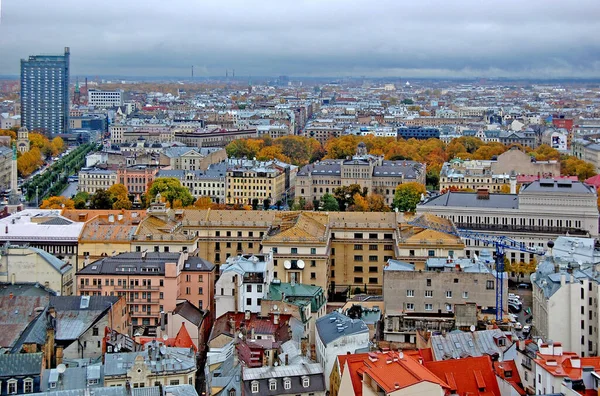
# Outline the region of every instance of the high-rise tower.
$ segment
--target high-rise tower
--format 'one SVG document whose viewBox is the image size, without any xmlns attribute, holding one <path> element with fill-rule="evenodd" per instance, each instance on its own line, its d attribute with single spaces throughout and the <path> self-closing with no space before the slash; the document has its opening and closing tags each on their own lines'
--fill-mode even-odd
<svg viewBox="0 0 600 396">
<path fill-rule="evenodd" d="M 50 134 L 63 133 L 67 132 L 69 128 L 69 75 L 70 51 L 67 46 L 63 55 L 33 55 L 21 60 L 21 123 L 30 131 L 35 130 Z"/>
</svg>

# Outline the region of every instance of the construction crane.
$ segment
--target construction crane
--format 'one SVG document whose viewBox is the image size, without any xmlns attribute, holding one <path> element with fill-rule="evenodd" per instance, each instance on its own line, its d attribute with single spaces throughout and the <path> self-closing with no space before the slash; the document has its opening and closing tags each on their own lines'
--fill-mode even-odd
<svg viewBox="0 0 600 396">
<path fill-rule="evenodd" d="M 503 283 L 505 266 L 504 260 L 505 256 L 505 250 L 514 250 L 526 253 L 544 256 L 545 250 L 538 248 L 534 248 L 527 246 L 524 242 L 520 242 L 508 237 L 499 235 L 493 235 L 471 230 L 456 228 L 452 222 L 444 219 L 436 218 L 432 215 L 424 214 L 408 222 L 409 225 L 441 232 L 453 235 L 462 238 L 476 240 L 482 242 L 484 247 L 489 246 L 493 246 L 495 251 L 495 263 L 496 303 L 496 322 L 502 321 L 504 297 L 504 287 Z"/>
</svg>

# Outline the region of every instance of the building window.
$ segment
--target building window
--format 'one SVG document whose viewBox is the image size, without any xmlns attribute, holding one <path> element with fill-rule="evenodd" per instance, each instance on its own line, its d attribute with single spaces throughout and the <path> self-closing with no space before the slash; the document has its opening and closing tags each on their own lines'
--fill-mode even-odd
<svg viewBox="0 0 600 396">
<path fill-rule="evenodd" d="M 370 266 L 369 269 L 369 273 L 377 273 L 378 271 L 378 267 L 374 266 Z"/>
<path fill-rule="evenodd" d="M 259 385 L 258 381 L 253 381 L 251 384 L 251 392 L 254 393 L 258 393 L 259 391 Z"/>
<path fill-rule="evenodd" d="M 369 277 L 369 284 L 377 284 L 378 282 L 378 278 L 373 277 Z"/>
<path fill-rule="evenodd" d="M 414 297 L 415 293 L 414 294 L 414 290 L 407 290 L 406 293 L 406 297 Z"/>
<path fill-rule="evenodd" d="M 316 279 L 316 274 L 315 272 L 311 272 L 310 275 L 310 279 Z"/>
<path fill-rule="evenodd" d="M 270 391 L 274 391 L 277 390 L 277 381 L 275 379 L 271 379 L 270 381 L 269 379 L 269 389 Z"/>
<path fill-rule="evenodd" d="M 363 271 L 363 267 L 359 266 L 354 266 L 354 272 L 357 273 L 362 273 Z"/>
<path fill-rule="evenodd" d="M 425 310 L 427 311 L 431 311 L 433 309 L 433 305 L 431 303 L 427 303 L 426 305 L 425 303 Z"/>
<path fill-rule="evenodd" d="M 409 250 L 409 255 L 410 257 L 414 257 L 415 255 L 415 250 Z"/>
<path fill-rule="evenodd" d="M 354 246 L 354 250 L 363 250 L 363 245 L 359 244 L 355 244 Z"/>
<path fill-rule="evenodd" d="M 291 389 L 291 379 L 289 378 L 284 378 L 284 383 L 283 381 L 284 387 L 284 389 L 287 390 Z"/>
<path fill-rule="evenodd" d="M 433 250 L 428 250 L 428 256 L 430 257 L 434 257 L 435 255 L 435 251 Z"/>
<path fill-rule="evenodd" d="M 452 305 L 447 303 L 448 304 L 445 304 L 446 311 L 448 312 L 452 312 Z"/>
<path fill-rule="evenodd" d="M 362 284 L 363 282 L 363 278 L 361 277 L 354 277 L 354 283 L 357 284 Z"/>
<path fill-rule="evenodd" d="M 92 335 L 94 336 L 98 336 L 99 334 L 99 329 L 97 327 L 93 327 L 92 331 Z"/>
<path fill-rule="evenodd" d="M 357 262 L 363 262 L 363 256 L 361 255 L 355 255 L 354 257 L 354 261 Z"/>
<path fill-rule="evenodd" d="M 377 251 L 378 249 L 378 245 L 374 245 L 373 244 L 369 245 L 369 250 L 372 251 Z"/>
<path fill-rule="evenodd" d="M 311 254 L 314 254 L 312 255 L 316 254 L 316 248 L 311 248 Z"/>
<path fill-rule="evenodd" d="M 309 377 L 305 376 L 303 376 L 302 379 L 302 386 L 305 388 L 309 387 L 310 383 L 310 381 Z"/>
<path fill-rule="evenodd" d="M 262 284 L 258 284 L 257 287 L 257 291 L 258 293 L 262 293 L 263 289 L 263 285 Z"/>
<path fill-rule="evenodd" d="M 10 380 L 8 381 L 7 392 L 9 394 L 17 394 L 17 381 L 15 380 Z"/>
<path fill-rule="evenodd" d="M 296 254 L 298 253 L 297 248 L 291 248 L 291 254 Z"/>
<path fill-rule="evenodd" d="M 429 278 L 427 279 L 426 280 L 426 286 L 431 287 L 431 279 Z"/>
<path fill-rule="evenodd" d="M 29 378 L 28 378 L 24 380 L 24 384 L 23 389 L 24 387 L 24 393 L 33 393 L 33 379 Z"/>
<path fill-rule="evenodd" d="M 486 289 L 489 290 L 493 290 L 494 288 L 494 281 L 492 280 L 487 280 L 486 283 Z"/>
<path fill-rule="evenodd" d="M 246 292 L 250 293 L 251 291 L 252 293 L 252 285 L 250 284 L 249 283 L 246 287 Z"/>
<path fill-rule="evenodd" d="M 409 311 L 414 311 L 414 303 L 406 303 L 406 310 Z"/>
<path fill-rule="evenodd" d="M 247 298 L 246 301 L 246 305 L 252 305 L 252 300 L 251 298 Z"/>
<path fill-rule="evenodd" d="M 354 233 L 354 239 L 363 239 L 363 234 L 361 233 Z"/>
<path fill-rule="evenodd" d="M 446 298 L 452 298 L 452 291 L 446 291 Z"/>
<path fill-rule="evenodd" d="M 234 389 L 230 389 L 228 393 L 228 396 L 236 396 L 236 390 Z"/>
<path fill-rule="evenodd" d="M 378 257 L 375 255 L 370 255 L 369 258 L 369 262 L 376 262 L 378 261 Z"/>
<path fill-rule="evenodd" d="M 425 293 L 425 297 L 428 298 L 433 298 L 433 291 L 431 290 L 426 290 Z"/>
<path fill-rule="evenodd" d="M 170 380 L 170 385 L 179 385 L 180 383 L 180 381 L 178 380 Z"/>
<path fill-rule="evenodd" d="M 462 296 L 464 299 L 468 298 L 468 291 L 464 291 L 462 295 Z"/>
</svg>

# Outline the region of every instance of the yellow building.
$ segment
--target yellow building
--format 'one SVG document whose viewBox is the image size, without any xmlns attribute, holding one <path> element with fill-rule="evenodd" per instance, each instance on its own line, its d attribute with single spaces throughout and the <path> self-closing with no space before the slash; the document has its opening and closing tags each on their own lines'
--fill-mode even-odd
<svg viewBox="0 0 600 396">
<path fill-rule="evenodd" d="M 322 212 L 278 212 L 272 224 L 263 241 L 263 253 L 272 252 L 274 264 L 274 277 L 286 283 L 298 283 L 315 285 L 327 290 L 329 282 L 330 237 L 329 228 L 329 214 Z"/>
<path fill-rule="evenodd" d="M 274 204 L 283 197 L 285 190 L 286 176 L 284 170 L 271 163 L 265 163 L 261 162 L 240 160 L 239 164 L 231 166 L 227 171 L 227 175 L 226 204 L 239 204 L 252 205 L 254 199 L 261 207 L 268 200 L 270 204 Z"/>
</svg>

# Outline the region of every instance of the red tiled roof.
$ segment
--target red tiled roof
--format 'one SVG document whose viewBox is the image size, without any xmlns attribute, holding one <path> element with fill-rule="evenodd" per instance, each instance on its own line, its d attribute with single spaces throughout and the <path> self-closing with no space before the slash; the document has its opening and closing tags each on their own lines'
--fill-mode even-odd
<svg viewBox="0 0 600 396">
<path fill-rule="evenodd" d="M 355 396 L 362 396 L 362 381 L 364 374 L 370 377 L 387 393 L 391 393 L 399 389 L 406 388 L 424 382 L 430 382 L 438 384 L 443 388 L 449 389 L 449 386 L 437 376 L 421 364 L 413 355 L 418 355 L 414 352 L 403 353 L 403 358 L 399 358 L 399 353 L 391 351 L 389 352 L 376 352 L 338 356 L 338 364 L 341 368 L 343 375 L 346 365 L 350 371 L 349 374 L 353 385 Z"/>
<path fill-rule="evenodd" d="M 276 341 L 284 342 L 290 340 L 289 329 L 289 321 L 292 315 L 284 314 L 279 314 L 279 324 L 274 324 L 273 313 L 268 317 L 259 317 L 257 313 L 251 313 L 250 319 L 246 320 L 244 312 L 236 313 L 230 312 L 224 314 L 217 318 L 213 326 L 209 340 L 211 340 L 222 334 L 226 334 L 233 337 L 232 331 L 230 325 L 230 321 L 233 320 L 236 331 L 239 331 L 243 326 L 249 334 L 253 328 L 256 335 L 273 335 Z"/>
<path fill-rule="evenodd" d="M 600 174 L 591 177 L 585 180 L 584 183 L 595 187 L 597 188 L 600 187 Z"/>
<path fill-rule="evenodd" d="M 526 393 L 522 386 L 521 379 L 514 360 L 500 362 L 496 361 L 493 365 L 494 366 L 494 370 L 499 377 L 510 383 L 517 392 L 521 395 L 525 395 Z M 507 376 L 508 372 L 510 372 L 510 376 Z"/>
<path fill-rule="evenodd" d="M 169 338 L 163 341 L 164 345 L 170 347 L 190 348 L 191 346 L 197 353 L 197 348 L 194 344 L 184 324 L 182 323 L 181 327 L 177 334 L 175 338 Z M 158 339 L 151 337 L 143 337 L 139 338 L 139 344 L 145 344 L 152 341 Z"/>
<path fill-rule="evenodd" d="M 434 374 L 441 378 L 446 378 L 452 391 L 460 395 L 500 396 L 500 392 L 490 357 L 486 355 L 479 357 L 472 357 L 455 360 L 446 360 L 434 362 L 425 362 L 424 366 Z"/>
</svg>

